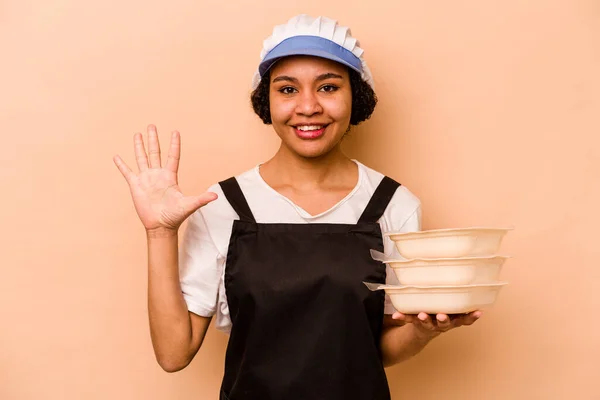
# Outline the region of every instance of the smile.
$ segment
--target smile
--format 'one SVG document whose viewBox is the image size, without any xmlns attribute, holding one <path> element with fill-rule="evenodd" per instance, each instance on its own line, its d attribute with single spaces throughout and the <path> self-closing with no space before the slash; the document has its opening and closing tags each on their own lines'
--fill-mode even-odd
<svg viewBox="0 0 600 400">
<path fill-rule="evenodd" d="M 322 129 L 325 126 L 321 125 L 313 125 L 309 126 L 298 126 L 296 129 L 303 131 L 313 131 Z"/>
<path fill-rule="evenodd" d="M 316 139 L 320 137 L 324 134 L 327 125 L 301 125 L 299 126 L 295 126 L 294 129 L 296 134 L 300 139 L 307 140 L 312 140 Z"/>
</svg>

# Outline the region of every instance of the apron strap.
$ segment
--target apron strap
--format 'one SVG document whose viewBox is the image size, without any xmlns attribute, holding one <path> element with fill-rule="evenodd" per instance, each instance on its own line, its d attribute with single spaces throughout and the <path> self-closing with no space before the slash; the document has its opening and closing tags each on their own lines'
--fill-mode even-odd
<svg viewBox="0 0 600 400">
<path fill-rule="evenodd" d="M 241 220 L 247 222 L 256 222 L 245 197 L 235 177 L 232 177 L 218 183 L 220 184 L 225 196 Z"/>
<path fill-rule="evenodd" d="M 384 177 L 376 189 L 359 220 L 358 223 L 376 223 L 382 216 L 395 193 L 400 184 L 387 176 Z"/>
</svg>

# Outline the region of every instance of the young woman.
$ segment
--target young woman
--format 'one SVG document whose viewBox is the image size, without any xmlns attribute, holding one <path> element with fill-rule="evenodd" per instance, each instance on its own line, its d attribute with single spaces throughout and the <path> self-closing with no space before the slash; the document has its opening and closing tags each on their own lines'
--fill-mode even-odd
<svg viewBox="0 0 600 400">
<path fill-rule="evenodd" d="M 138 172 L 134 174 L 117 155 L 114 161 L 129 185 L 136 209 L 148 235 L 148 299 L 151 336 L 158 363 L 169 373 L 187 367 L 200 347 L 213 316 L 217 328 L 230 333 L 221 392 L 221 399 L 361 399 L 378 400 L 391 398 L 384 369 L 416 354 L 440 333 L 462 325 L 470 325 L 482 314 L 478 312 L 458 317 L 401 314 L 395 311 L 383 291 L 370 292 L 362 282 L 396 283 L 394 274 L 369 256 L 371 248 L 391 255 L 395 247 L 381 232 L 420 230 L 420 202 L 406 187 L 342 153 L 341 142 L 350 127 L 370 118 L 376 103 L 371 76 L 358 45 L 349 30 L 328 19 L 301 15 L 278 27 L 265 42 L 251 98 L 255 112 L 281 139 L 281 147 L 271 159 L 237 176 L 221 181 L 199 196 L 184 196 L 176 185 L 181 143 L 179 133 L 173 132 L 165 166 L 161 166 L 161 154 L 155 126 L 148 126 L 148 153 L 140 133 L 133 136 Z M 179 247 L 177 230 L 187 218 L 188 226 Z"/>
</svg>

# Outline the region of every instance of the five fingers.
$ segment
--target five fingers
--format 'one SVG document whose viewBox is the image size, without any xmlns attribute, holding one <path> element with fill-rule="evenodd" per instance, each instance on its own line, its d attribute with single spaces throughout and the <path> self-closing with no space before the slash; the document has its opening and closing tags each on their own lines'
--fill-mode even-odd
<svg viewBox="0 0 600 400">
<path fill-rule="evenodd" d="M 445 332 L 451 329 L 466 325 L 471 325 L 482 316 L 481 310 L 470 313 L 456 316 L 455 315 L 437 314 L 433 317 L 426 313 L 420 313 L 416 315 L 406 314 L 397 312 L 393 314 L 392 318 L 397 321 L 402 321 L 406 323 L 412 323 L 416 325 L 421 329 L 438 332 Z"/>
<path fill-rule="evenodd" d="M 159 141 L 157 131 L 155 125 L 149 125 L 147 129 L 148 153 L 146 150 L 143 137 L 141 133 L 136 133 L 133 138 L 134 142 L 134 153 L 139 172 L 143 172 L 149 168 L 161 168 L 161 154 Z M 166 164 L 166 168 L 175 173 L 178 171 L 180 156 L 180 149 L 181 145 L 179 132 L 174 131 L 171 136 L 171 143 Z M 113 161 L 128 182 L 134 174 L 126 164 L 119 156 L 114 156 Z"/>
</svg>

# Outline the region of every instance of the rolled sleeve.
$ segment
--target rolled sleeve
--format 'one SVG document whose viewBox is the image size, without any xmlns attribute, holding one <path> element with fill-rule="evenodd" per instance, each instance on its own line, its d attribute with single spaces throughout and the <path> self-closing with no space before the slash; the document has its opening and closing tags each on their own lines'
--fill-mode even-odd
<svg viewBox="0 0 600 400">
<path fill-rule="evenodd" d="M 204 317 L 212 317 L 217 312 L 224 260 L 211 237 L 201 211 L 198 210 L 188 218 L 187 226 L 183 236 L 179 252 L 179 266 L 181 290 L 189 311 Z"/>
</svg>

